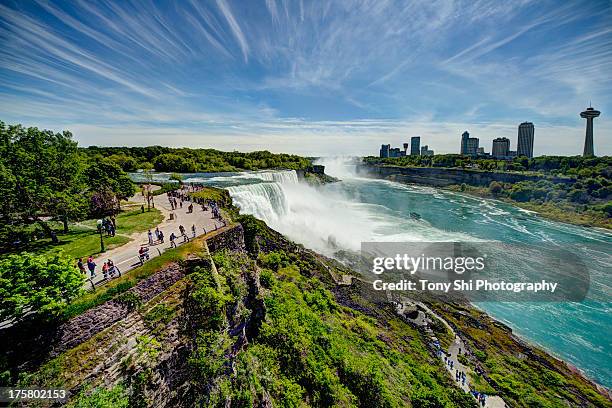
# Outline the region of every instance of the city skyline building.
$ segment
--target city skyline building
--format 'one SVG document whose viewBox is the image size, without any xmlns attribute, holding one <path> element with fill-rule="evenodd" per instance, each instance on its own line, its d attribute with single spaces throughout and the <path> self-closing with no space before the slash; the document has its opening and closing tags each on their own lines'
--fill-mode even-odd
<svg viewBox="0 0 612 408">
<path fill-rule="evenodd" d="M 491 153 L 493 157 L 498 158 L 504 158 L 509 156 L 510 148 L 510 140 L 505 137 L 500 137 L 493 140 L 492 151 Z"/>
<path fill-rule="evenodd" d="M 525 156 L 529 158 L 533 158 L 534 131 L 535 132 L 534 124 L 531 122 L 524 122 L 519 125 L 518 130 L 517 153 L 518 156 Z"/>
<path fill-rule="evenodd" d="M 471 137 L 467 139 L 466 148 L 466 153 L 464 154 L 471 156 L 477 156 L 478 154 L 479 144 L 479 140 L 480 139 Z"/>
<path fill-rule="evenodd" d="M 432 156 L 434 155 L 434 151 L 429 149 L 428 146 L 429 145 L 423 145 L 421 148 L 420 155 L 423 156 Z"/>
<path fill-rule="evenodd" d="M 389 144 L 382 144 L 381 146 L 380 153 L 380 157 L 383 158 L 388 158 L 390 153 L 391 145 Z"/>
<path fill-rule="evenodd" d="M 600 115 L 600 111 L 596 110 L 590 105 L 586 110 L 580 113 L 581 118 L 585 118 L 587 123 L 586 124 L 586 130 L 584 146 L 583 153 L 583 157 L 590 157 L 594 156 L 593 135 L 593 119 Z"/>
<path fill-rule="evenodd" d="M 411 136 L 410 149 L 410 155 L 420 155 L 420 136 L 413 136 L 412 138 Z"/>
<path fill-rule="evenodd" d="M 469 138 L 469 133 L 467 130 L 462 133 L 461 140 L 460 154 L 465 155 L 467 154 L 467 142 Z"/>
<path fill-rule="evenodd" d="M 471 137 L 467 130 L 462 133 L 461 138 L 461 149 L 460 154 L 464 155 L 473 156 L 478 156 L 479 140 L 480 139 Z"/>
</svg>

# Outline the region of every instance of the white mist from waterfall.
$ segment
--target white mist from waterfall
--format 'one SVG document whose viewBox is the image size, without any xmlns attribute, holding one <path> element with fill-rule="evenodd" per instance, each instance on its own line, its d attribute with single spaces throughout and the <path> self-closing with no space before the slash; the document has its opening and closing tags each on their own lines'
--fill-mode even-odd
<svg viewBox="0 0 612 408">
<path fill-rule="evenodd" d="M 374 221 L 368 218 L 368 211 L 361 211 L 352 203 L 335 195 L 323 194 L 319 189 L 286 177 L 282 182 L 277 181 L 228 187 L 229 192 L 235 204 L 245 213 L 251 214 L 265 221 L 269 226 L 308 247 L 327 254 L 333 254 L 336 245 L 343 248 L 358 250 L 362 241 L 366 241 L 370 236 Z"/>
<path fill-rule="evenodd" d="M 356 170 L 356 165 L 358 158 L 354 157 L 337 156 L 333 157 L 322 157 L 316 160 L 315 164 L 321 165 L 325 166 L 325 173 L 341 180 L 352 179 L 357 177 Z"/>
<path fill-rule="evenodd" d="M 385 207 L 379 205 L 363 203 L 350 197 L 348 193 L 341 188 L 324 186 L 315 187 L 299 182 L 295 171 L 282 171 L 241 174 L 233 177 L 261 179 L 263 182 L 226 187 L 234 202 L 244 213 L 251 214 L 263 220 L 271 227 L 307 247 L 331 256 L 339 249 L 359 250 L 362 242 L 373 241 L 441 241 L 458 239 L 457 233 L 449 234 L 431 227 L 428 223 L 402 217 Z M 317 162 L 326 165 L 326 173 L 346 181 L 338 183 L 358 182 L 355 177 L 354 164 L 345 158 L 321 159 Z"/>
</svg>

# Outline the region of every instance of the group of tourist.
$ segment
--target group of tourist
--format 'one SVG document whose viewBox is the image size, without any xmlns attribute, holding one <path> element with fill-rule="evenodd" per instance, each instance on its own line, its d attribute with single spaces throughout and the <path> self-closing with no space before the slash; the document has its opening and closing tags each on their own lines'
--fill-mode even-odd
<svg viewBox="0 0 612 408">
<path fill-rule="evenodd" d="M 154 234 L 149 228 L 148 233 L 148 240 L 149 246 L 153 246 L 156 242 L 162 244 L 160 243 L 164 243 L 164 235 L 162 231 L 157 227 L 156 228 L 154 232 Z M 155 240 L 153 237 L 155 234 Z"/>
<path fill-rule="evenodd" d="M 436 339 L 433 343 L 433 345 L 436 350 L 436 357 L 443 357 L 444 362 L 447 368 L 452 373 L 454 368 L 455 377 L 455 381 L 459 383 L 464 387 L 467 380 L 467 376 L 465 372 L 454 367 L 455 363 L 451 356 L 446 353 L 441 347 L 439 340 Z M 484 407 L 486 403 L 487 395 L 470 389 L 471 394 L 477 399 L 478 403 Z M 462 350 L 460 347 L 458 350 L 458 356 L 462 354 Z M 477 373 L 480 373 L 480 369 L 476 368 Z M 467 355 L 467 350 L 465 352 Z"/>
<path fill-rule="evenodd" d="M 476 391 L 471 391 L 471 393 L 476 399 L 479 404 L 484 407 L 486 404 L 486 402 L 487 394 L 478 392 Z"/>
<path fill-rule="evenodd" d="M 102 224 L 101 226 L 103 231 L 106 231 L 106 236 L 109 237 L 114 237 L 116 232 L 116 220 L 114 216 L 113 216 L 106 218 L 106 217 L 102 219 Z"/>
<path fill-rule="evenodd" d="M 96 278 L 97 274 L 95 273 L 96 265 L 93 256 L 90 255 L 87 259 L 86 263 L 84 263 L 82 258 L 79 258 L 77 262 L 78 269 L 84 274 L 86 275 L 88 269 L 90 274 L 90 279 Z M 119 277 L 121 274 L 119 269 L 110 258 L 108 260 L 103 263 L 102 270 L 103 275 L 104 279 L 108 279 L 113 277 L 116 273 Z M 86 269 L 85 265 L 87 266 L 87 271 Z"/>
<path fill-rule="evenodd" d="M 177 190 L 167 192 L 166 194 L 172 210 L 175 210 L 179 208 L 183 208 L 183 202 L 189 202 L 187 213 L 193 213 L 194 207 L 194 203 L 200 205 L 203 211 L 208 211 L 209 207 L 212 212 L 213 218 L 218 219 L 222 219 L 220 210 L 218 205 L 214 200 L 197 197 L 192 196 L 189 192 L 196 192 L 204 187 L 202 187 L 193 185 L 189 186 L 184 185 L 184 186 Z"/>
<path fill-rule="evenodd" d="M 189 192 L 198 190 L 202 187 L 191 185 L 191 187 L 185 186 L 179 190 L 167 192 L 167 196 L 172 209 L 182 208 L 184 200 L 189 202 L 188 213 L 192 213 L 194 203 L 201 205 L 203 211 L 211 211 L 214 219 L 220 219 L 224 227 L 226 223 L 222 217 L 220 209 L 218 205 L 214 200 L 192 197 Z M 140 246 L 138 253 L 138 257 L 141 263 L 150 259 L 149 248 L 155 245 L 163 244 L 165 240 L 164 232 L 157 227 L 153 230 L 149 229 L 147 232 L 148 243 Z M 78 259 L 77 265 L 80 271 L 85 275 L 89 271 L 91 281 L 97 276 L 96 271 L 97 266 L 94 260 L 93 256 L 89 256 L 85 262 L 82 258 Z M 178 237 L 173 231 L 169 236 L 170 248 L 176 248 L 178 238 L 183 237 L 183 243 L 189 242 L 190 238 L 184 225 L 178 225 L 179 233 Z M 102 272 L 105 280 L 121 274 L 118 267 L 114 264 L 112 260 L 108 259 L 102 266 Z M 116 226 L 116 221 L 114 216 L 103 219 L 101 227 L 107 234 L 107 236 L 115 236 Z M 197 233 L 196 225 L 193 223 L 190 229 L 192 239 L 196 237 Z M 207 234 L 206 227 L 202 227 L 203 234 Z M 215 222 L 215 231 L 218 227 Z"/>
</svg>

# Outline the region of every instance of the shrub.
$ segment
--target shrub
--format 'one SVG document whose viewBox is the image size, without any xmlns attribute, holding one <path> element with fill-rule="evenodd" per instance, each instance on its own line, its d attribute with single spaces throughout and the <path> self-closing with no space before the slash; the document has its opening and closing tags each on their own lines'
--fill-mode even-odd
<svg viewBox="0 0 612 408">
<path fill-rule="evenodd" d="M 503 192 L 503 188 L 501 184 L 499 182 L 493 181 L 492 181 L 489 186 L 489 191 L 492 195 L 497 196 Z"/>
<path fill-rule="evenodd" d="M 74 264 L 72 259 L 61 253 L 49 256 L 43 255 L 35 255 L 25 252 L 18 255 L 10 255 L 0 260 L 0 320 L 11 319 L 19 319 L 29 312 L 39 313 L 47 317 L 56 316 L 67 306 L 69 302 L 81 292 L 84 281 L 84 277 Z"/>
</svg>

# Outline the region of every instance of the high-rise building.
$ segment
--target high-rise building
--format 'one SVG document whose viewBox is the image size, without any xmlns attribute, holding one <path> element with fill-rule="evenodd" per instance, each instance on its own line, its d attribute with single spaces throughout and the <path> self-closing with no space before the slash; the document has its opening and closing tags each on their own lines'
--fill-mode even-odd
<svg viewBox="0 0 612 408">
<path fill-rule="evenodd" d="M 534 130 L 534 125 L 530 122 L 524 122 L 519 125 L 518 132 L 517 155 L 520 156 L 525 156 L 529 158 L 533 157 Z"/>
<path fill-rule="evenodd" d="M 471 156 L 477 156 L 478 152 L 479 144 L 479 139 L 477 138 L 468 138 L 467 141 L 466 146 L 466 150 L 465 154 Z"/>
<path fill-rule="evenodd" d="M 595 110 L 591 106 L 584 111 L 579 115 L 587 120 L 585 140 L 583 154 L 584 157 L 589 157 L 594 156 L 593 137 L 593 119 L 600 115 L 600 111 Z"/>
<path fill-rule="evenodd" d="M 460 155 L 467 155 L 467 142 L 469 138 L 469 133 L 470 132 L 466 131 L 462 134 L 461 141 Z"/>
<path fill-rule="evenodd" d="M 391 148 L 389 151 L 389 157 L 399 157 L 401 156 L 400 149 L 401 148 Z"/>
<path fill-rule="evenodd" d="M 421 147 L 421 151 L 420 152 L 421 156 L 433 156 L 434 154 L 433 150 L 429 150 L 428 145 L 425 145 Z"/>
<path fill-rule="evenodd" d="M 510 146 L 510 140 L 504 137 L 500 137 L 493 140 L 492 152 L 492 156 L 496 158 L 504 158 L 509 156 Z"/>
<path fill-rule="evenodd" d="M 410 151 L 410 155 L 419 155 L 420 153 L 420 136 L 413 136 L 415 137 L 411 137 Z"/>
<path fill-rule="evenodd" d="M 408 155 L 408 153 L 409 143 L 403 143 L 403 150 L 404 156 Z"/>
<path fill-rule="evenodd" d="M 479 140 L 478 138 L 471 138 L 468 131 L 465 131 L 461 137 L 461 149 L 460 154 L 464 155 L 475 156 L 478 154 Z"/>
<path fill-rule="evenodd" d="M 381 146 L 380 153 L 380 157 L 383 158 L 388 158 L 390 153 L 391 145 L 389 144 L 384 144 Z"/>
</svg>

